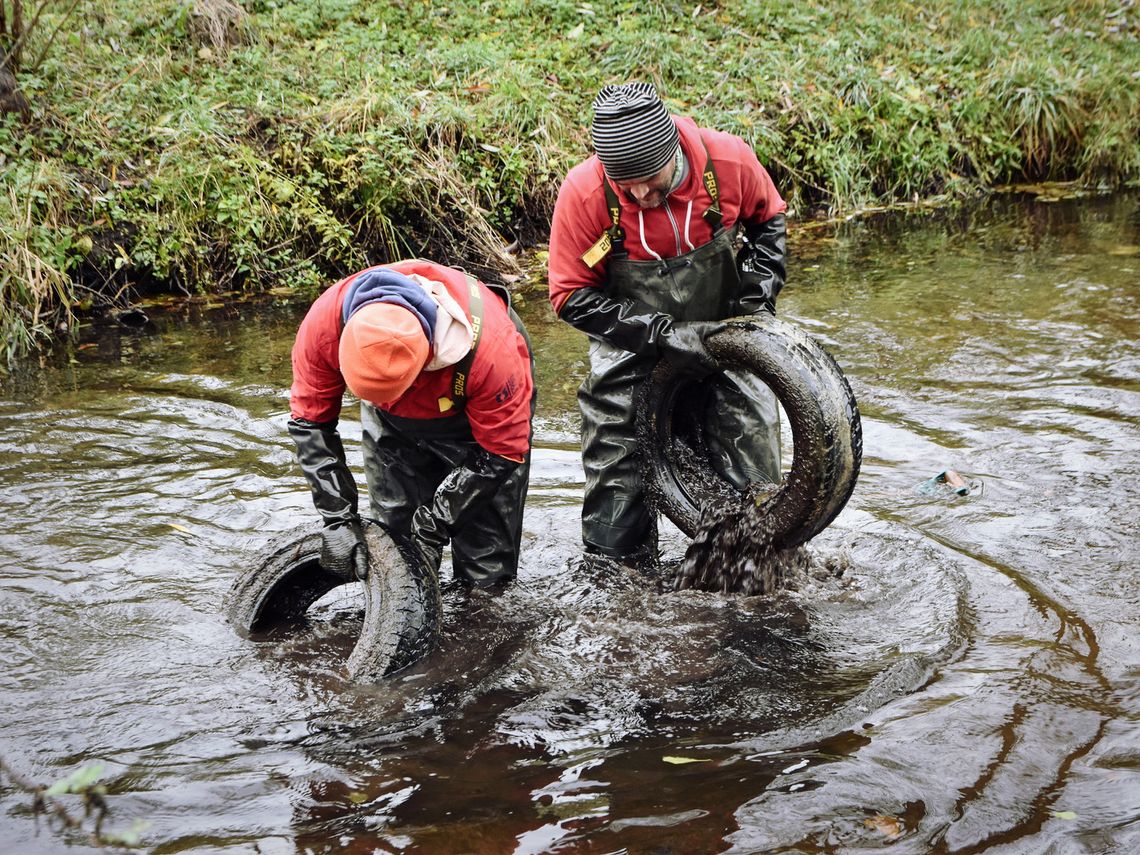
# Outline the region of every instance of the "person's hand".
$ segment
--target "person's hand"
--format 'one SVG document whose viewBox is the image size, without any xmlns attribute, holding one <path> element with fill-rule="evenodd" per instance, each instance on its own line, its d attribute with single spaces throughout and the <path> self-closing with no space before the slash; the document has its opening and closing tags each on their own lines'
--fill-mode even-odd
<svg viewBox="0 0 1140 855">
<path fill-rule="evenodd" d="M 426 566 L 433 572 L 438 573 L 442 560 L 442 550 L 449 540 L 447 533 L 428 507 L 422 506 L 415 511 L 412 520 L 412 538 Z"/>
<path fill-rule="evenodd" d="M 720 370 L 716 358 L 708 351 L 706 338 L 726 328 L 726 324 L 719 321 L 694 321 L 692 322 L 674 322 L 666 335 L 662 336 L 660 347 L 663 356 L 685 373 L 701 377 Z"/>
<path fill-rule="evenodd" d="M 369 557 L 360 519 L 353 519 L 348 521 L 335 522 L 323 528 L 320 558 L 320 564 L 326 571 L 346 580 L 363 580 L 368 575 Z"/>
</svg>

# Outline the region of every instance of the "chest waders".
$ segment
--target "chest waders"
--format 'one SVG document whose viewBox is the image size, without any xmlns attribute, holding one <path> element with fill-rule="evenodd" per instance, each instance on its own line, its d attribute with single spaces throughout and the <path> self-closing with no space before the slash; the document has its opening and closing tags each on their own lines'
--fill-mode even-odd
<svg viewBox="0 0 1140 855">
<path fill-rule="evenodd" d="M 590 373 L 579 389 L 578 400 L 583 419 L 582 440 L 586 484 L 583 508 L 583 541 L 588 549 L 618 558 L 656 547 L 656 522 L 647 504 L 640 474 L 641 459 L 635 432 L 635 402 L 637 392 L 651 372 L 658 358 L 637 355 L 592 338 L 589 351 Z M 621 207 L 609 182 L 603 183 L 613 224 L 609 230 L 612 246 L 604 292 L 615 300 L 633 299 L 680 321 L 719 320 L 740 315 L 740 281 L 735 262 L 734 231 L 724 228 L 718 206 L 719 189 L 710 157 L 702 178 L 713 203 L 703 216 L 713 229 L 712 240 L 694 250 L 665 260 L 629 260 L 618 218 Z M 779 415 L 776 399 L 767 386 L 751 375 L 727 371 L 706 381 L 705 427 L 712 463 L 725 478 L 741 489 L 750 481 L 777 481 L 780 472 Z"/>
<path fill-rule="evenodd" d="M 466 380 L 478 346 L 477 337 L 468 356 L 454 367 L 457 377 L 452 390 L 452 415 L 434 419 L 410 419 L 392 415 L 368 403 L 361 403 L 363 457 L 372 516 L 394 535 L 406 539 L 411 536 L 411 517 L 419 506 L 430 505 L 441 482 L 479 448 L 472 435 L 470 423 L 464 412 Z M 487 504 L 465 519 L 462 528 L 451 540 L 453 574 L 457 579 L 480 585 L 512 578 L 517 574 L 524 506 L 527 493 L 531 455 L 528 451 L 523 463 L 515 469 Z M 468 313 L 481 329 L 482 303 L 474 277 L 468 277 L 470 299 Z M 488 285 L 505 303 L 512 321 L 527 343 L 533 374 L 533 350 L 521 320 L 510 306 L 508 293 Z M 531 416 L 536 402 L 532 396 Z"/>
</svg>

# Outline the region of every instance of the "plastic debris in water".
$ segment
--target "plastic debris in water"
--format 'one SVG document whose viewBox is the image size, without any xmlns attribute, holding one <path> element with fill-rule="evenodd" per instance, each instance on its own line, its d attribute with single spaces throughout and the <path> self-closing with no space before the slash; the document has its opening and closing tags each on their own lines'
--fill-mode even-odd
<svg viewBox="0 0 1140 855">
<path fill-rule="evenodd" d="M 930 496 L 938 496 L 951 493 L 961 496 L 966 496 L 981 490 L 981 482 L 977 480 L 968 482 L 964 477 L 954 470 L 948 469 L 917 485 L 915 490 L 919 495 Z"/>
</svg>

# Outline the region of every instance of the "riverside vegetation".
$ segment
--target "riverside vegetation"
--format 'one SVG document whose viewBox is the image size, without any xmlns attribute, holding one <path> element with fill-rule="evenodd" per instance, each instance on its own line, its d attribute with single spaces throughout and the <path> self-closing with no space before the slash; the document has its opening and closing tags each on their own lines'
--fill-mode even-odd
<svg viewBox="0 0 1140 855">
<path fill-rule="evenodd" d="M 589 101 L 602 84 L 638 78 L 656 81 L 674 110 L 749 139 L 791 206 L 792 220 L 914 199 L 958 199 L 1007 182 L 1049 180 L 1108 188 L 1140 179 L 1140 11 L 1131 0 L 1072 2 L 932 0 L 923 3 L 838 0 L 799 3 L 528 0 L 505 2 L 384 0 L 0 0 L 0 324 L 10 361 L 73 327 L 77 313 L 125 306 L 145 293 L 310 295 L 345 272 L 400 256 L 424 255 L 513 278 L 520 271 L 511 247 L 543 242 L 560 179 L 588 150 Z"/>
</svg>

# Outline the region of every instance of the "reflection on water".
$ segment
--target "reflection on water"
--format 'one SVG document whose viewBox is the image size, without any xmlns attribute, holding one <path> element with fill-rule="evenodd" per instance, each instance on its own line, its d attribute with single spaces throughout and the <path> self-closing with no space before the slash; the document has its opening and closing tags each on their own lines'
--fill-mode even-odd
<svg viewBox="0 0 1140 855">
<path fill-rule="evenodd" d="M 222 621 L 221 601 L 233 577 L 267 537 L 313 518 L 284 428 L 291 338 L 303 307 L 229 307 L 203 319 L 161 316 L 143 333 L 92 332 L 80 347 L 7 379 L 0 403 L 1 530 L 0 535 L 0 756 L 28 777 L 48 783 L 95 759 L 105 764 L 113 828 L 146 819 L 145 844 L 161 852 L 759 852 L 763 851 L 1140 852 L 1140 681 L 1136 524 L 1140 406 L 1140 203 L 1128 195 L 1070 203 L 1003 202 L 957 215 L 895 216 L 793 235 L 791 281 L 780 310 L 828 345 L 848 374 L 863 413 L 865 455 L 861 480 L 845 513 L 809 547 L 816 559 L 778 599 L 654 592 L 653 580 L 582 564 L 578 552 L 581 487 L 574 391 L 584 371 L 585 340 L 551 318 L 539 294 L 526 302 L 539 357 L 541 402 L 520 582 L 502 596 L 448 591 L 442 648 L 426 662 L 380 687 L 347 686 L 341 671 L 359 625 L 359 603 L 342 590 L 294 634 L 259 644 L 242 640 Z M 87 838 L 34 825 L 29 797 L 0 781 L 0 817 L 12 852 L 57 852 L 65 839 L 83 852 Z M 948 467 L 981 481 L 985 490 L 967 497 L 922 495 L 913 488 Z M 665 538 L 672 558 L 684 554 L 685 540 L 674 530 Z M 341 428 L 355 449 L 360 427 L 350 416 Z M 843 575 L 811 570 L 839 562 Z"/>
</svg>

